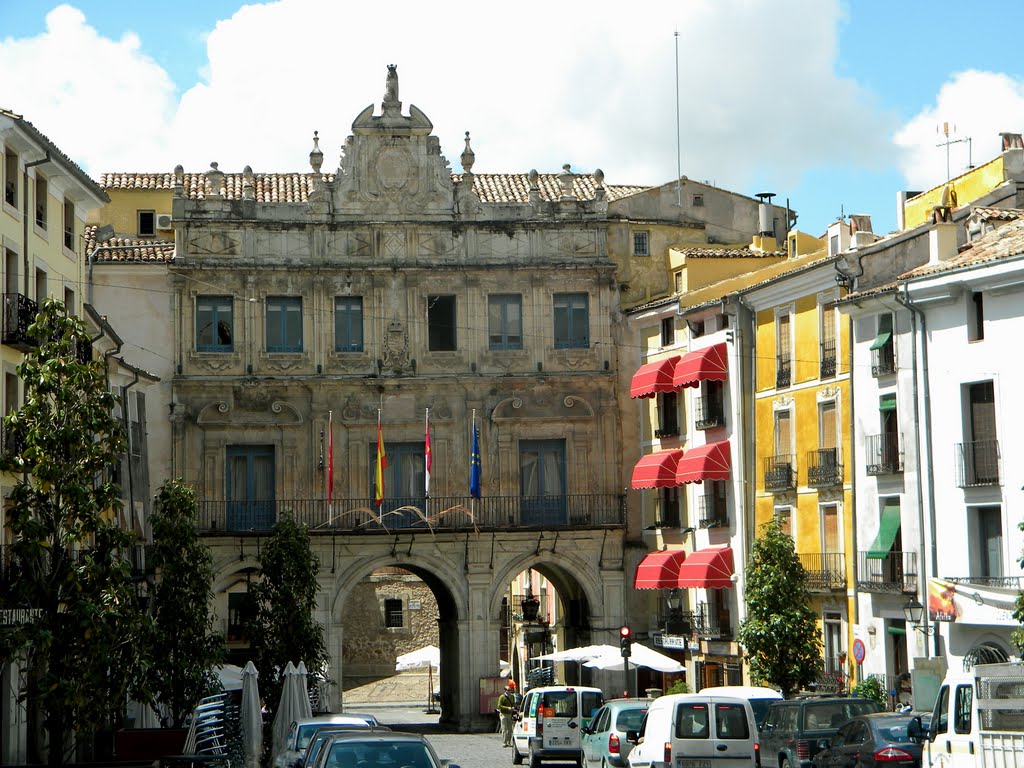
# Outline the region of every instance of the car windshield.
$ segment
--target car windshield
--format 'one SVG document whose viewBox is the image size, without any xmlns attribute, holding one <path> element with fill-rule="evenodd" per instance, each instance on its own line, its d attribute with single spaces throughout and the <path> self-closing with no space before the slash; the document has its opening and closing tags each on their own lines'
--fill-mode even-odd
<svg viewBox="0 0 1024 768">
<path fill-rule="evenodd" d="M 360 729 L 369 728 L 368 724 L 360 724 L 358 723 L 344 724 L 312 723 L 299 726 L 296 741 L 296 750 L 303 750 L 307 747 L 311 739 L 318 729 L 329 728 L 333 730 Z"/>
<path fill-rule="evenodd" d="M 852 717 L 875 712 L 879 709 L 873 701 L 865 699 L 851 699 L 836 701 L 826 701 L 807 704 L 804 709 L 803 729 L 811 731 L 816 730 L 835 730 Z"/>
<path fill-rule="evenodd" d="M 544 693 L 541 706 L 544 710 L 544 717 L 573 717 L 577 716 L 577 697 L 575 691 L 555 691 Z"/>
<path fill-rule="evenodd" d="M 331 746 L 324 768 L 439 768 L 425 744 L 421 742 L 374 742 L 370 743 L 347 739 L 337 741 Z"/>
<path fill-rule="evenodd" d="M 620 731 L 639 731 L 644 717 L 647 711 L 645 707 L 635 709 L 627 709 L 619 712 L 616 723 L 616 729 Z"/>
</svg>

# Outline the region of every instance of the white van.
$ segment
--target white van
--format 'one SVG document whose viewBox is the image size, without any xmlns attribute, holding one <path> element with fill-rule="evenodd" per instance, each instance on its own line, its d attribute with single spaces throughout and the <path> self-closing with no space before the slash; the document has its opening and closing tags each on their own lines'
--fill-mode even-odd
<svg viewBox="0 0 1024 768">
<path fill-rule="evenodd" d="M 580 730 L 588 724 L 592 716 L 604 703 L 603 693 L 599 688 L 566 686 L 545 686 L 531 689 L 527 691 L 521 704 L 518 719 L 513 728 L 513 764 L 520 765 L 528 755 L 531 768 L 537 768 L 543 760 L 574 761 L 582 765 Z"/>
<path fill-rule="evenodd" d="M 741 698 L 700 693 L 667 695 L 656 699 L 651 703 L 640 733 L 628 735 L 637 742 L 626 760 L 631 768 L 759 768 L 761 764 L 757 728 L 750 702 Z"/>
<path fill-rule="evenodd" d="M 700 693 L 704 695 L 730 696 L 744 699 L 750 702 L 758 729 L 763 723 L 769 705 L 774 701 L 783 699 L 782 693 L 772 688 L 756 686 L 711 686 L 701 689 Z"/>
</svg>

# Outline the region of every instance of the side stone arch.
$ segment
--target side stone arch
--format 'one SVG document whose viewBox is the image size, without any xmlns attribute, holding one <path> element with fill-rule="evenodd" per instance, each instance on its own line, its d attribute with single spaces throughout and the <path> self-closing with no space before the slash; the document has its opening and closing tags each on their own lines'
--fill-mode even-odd
<svg viewBox="0 0 1024 768">
<path fill-rule="evenodd" d="M 563 572 L 562 579 L 569 578 L 578 584 L 591 607 L 603 605 L 602 592 L 602 575 L 593 563 L 573 553 L 563 553 L 543 552 L 515 558 L 509 561 L 496 573 L 489 602 L 489 615 L 500 619 L 501 605 L 509 585 L 518 574 L 527 569 L 533 569 L 542 572 L 550 570 Z M 553 557 L 557 557 L 560 562 L 556 565 L 551 564 Z"/>
</svg>

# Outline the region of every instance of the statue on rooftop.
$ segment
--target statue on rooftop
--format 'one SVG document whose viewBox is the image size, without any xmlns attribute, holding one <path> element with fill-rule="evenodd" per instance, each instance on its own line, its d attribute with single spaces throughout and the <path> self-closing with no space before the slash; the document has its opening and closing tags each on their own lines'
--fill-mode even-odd
<svg viewBox="0 0 1024 768">
<path fill-rule="evenodd" d="M 388 64 L 388 73 L 386 79 L 386 89 L 384 97 L 384 105 L 399 104 L 399 87 L 397 71 L 397 65 Z"/>
</svg>

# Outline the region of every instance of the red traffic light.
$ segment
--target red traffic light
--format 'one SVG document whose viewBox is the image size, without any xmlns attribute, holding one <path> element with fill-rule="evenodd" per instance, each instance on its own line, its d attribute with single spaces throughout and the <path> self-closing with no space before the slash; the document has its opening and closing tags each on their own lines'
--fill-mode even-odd
<svg viewBox="0 0 1024 768">
<path fill-rule="evenodd" d="M 619 631 L 621 639 L 630 639 L 632 634 L 630 626 L 622 626 Z"/>
</svg>

